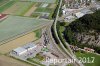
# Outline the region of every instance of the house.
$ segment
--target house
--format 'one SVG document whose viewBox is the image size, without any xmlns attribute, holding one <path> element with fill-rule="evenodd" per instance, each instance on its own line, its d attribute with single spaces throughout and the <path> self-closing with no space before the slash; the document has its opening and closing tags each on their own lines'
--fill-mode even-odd
<svg viewBox="0 0 100 66">
<path fill-rule="evenodd" d="M 90 48 L 84 47 L 84 50 L 87 52 L 94 52 L 95 50 Z"/>
</svg>

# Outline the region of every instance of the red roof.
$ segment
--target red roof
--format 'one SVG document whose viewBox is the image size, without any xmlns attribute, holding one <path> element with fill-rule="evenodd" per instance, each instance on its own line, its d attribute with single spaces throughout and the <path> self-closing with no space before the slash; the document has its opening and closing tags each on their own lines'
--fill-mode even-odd
<svg viewBox="0 0 100 66">
<path fill-rule="evenodd" d="M 7 14 L 0 14 L 0 19 L 4 18 L 6 15 Z"/>
</svg>

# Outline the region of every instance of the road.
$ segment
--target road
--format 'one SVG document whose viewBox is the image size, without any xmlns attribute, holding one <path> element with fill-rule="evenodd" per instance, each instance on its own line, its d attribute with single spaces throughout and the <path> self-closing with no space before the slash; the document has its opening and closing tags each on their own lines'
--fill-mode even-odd
<svg viewBox="0 0 100 66">
<path fill-rule="evenodd" d="M 83 64 L 78 63 L 78 61 L 76 57 L 74 56 L 72 55 L 74 55 L 69 46 L 67 42 L 66 44 L 67 46 L 70 51 L 70 54 L 69 52 L 63 45 L 63 44 L 59 38 L 58 35 L 56 27 L 57 21 L 59 17 L 59 12 L 62 4 L 62 0 L 60 0 L 60 3 L 57 14 L 54 24 L 54 31 L 58 40 L 59 40 L 61 46 L 64 50 L 66 53 L 65 52 L 67 59 L 69 57 L 71 59 L 76 59 L 76 61 L 74 65 L 77 66 L 83 66 Z"/>
</svg>

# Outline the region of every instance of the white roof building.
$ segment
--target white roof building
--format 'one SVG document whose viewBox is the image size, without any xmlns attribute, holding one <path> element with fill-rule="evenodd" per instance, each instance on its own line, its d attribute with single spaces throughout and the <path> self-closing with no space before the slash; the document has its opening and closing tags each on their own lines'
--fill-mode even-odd
<svg viewBox="0 0 100 66">
<path fill-rule="evenodd" d="M 49 4 L 43 4 L 42 7 L 46 8 L 48 5 Z"/>
<path fill-rule="evenodd" d="M 27 51 L 28 50 L 21 47 L 19 47 L 13 50 L 13 52 L 14 52 L 18 55 L 20 56 L 21 55 L 26 53 Z"/>
<path fill-rule="evenodd" d="M 78 18 L 79 18 L 85 15 L 84 13 L 78 12 L 74 14 L 76 15 L 75 16 Z"/>
<path fill-rule="evenodd" d="M 96 5 L 97 10 L 99 10 L 100 9 L 100 5 Z"/>
<path fill-rule="evenodd" d="M 89 14 L 93 13 L 94 12 L 88 9 L 84 9 L 80 11 L 82 12 L 80 13 Z"/>
<path fill-rule="evenodd" d="M 22 54 L 26 54 L 32 50 L 36 49 L 37 47 L 38 46 L 32 43 L 30 43 L 21 47 L 15 48 L 17 49 L 12 50 L 13 53 L 19 56 L 24 55 Z"/>
</svg>

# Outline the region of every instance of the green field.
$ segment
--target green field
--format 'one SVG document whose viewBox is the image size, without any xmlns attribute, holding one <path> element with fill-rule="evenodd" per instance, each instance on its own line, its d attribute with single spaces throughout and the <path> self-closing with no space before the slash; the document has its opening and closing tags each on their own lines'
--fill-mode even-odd
<svg viewBox="0 0 100 66">
<path fill-rule="evenodd" d="M 57 1 L 55 0 L 25 0 L 23 1 L 28 1 L 39 2 L 51 3 L 55 3 Z"/>
<path fill-rule="evenodd" d="M 55 7 L 50 8 L 51 5 L 55 5 L 53 4 L 48 4 L 48 6 L 46 7 L 41 7 L 44 6 L 42 5 L 46 3 L 42 3 L 39 7 L 38 5 L 38 7 L 34 12 L 32 15 L 34 17 L 38 17 L 42 15 L 43 14 L 49 14 L 48 18 L 50 19 L 55 9 Z"/>
<path fill-rule="evenodd" d="M 30 16 L 34 18 L 41 16 L 40 15 L 42 14 L 40 13 L 34 13 Z"/>
<path fill-rule="evenodd" d="M 40 27 L 41 26 L 48 24 L 50 21 L 48 20 L 37 19 L 25 17 L 15 16 L 9 16 L 8 18 L 0 23 L 0 41 L 2 41 L 9 38 L 13 37 L 22 33 L 24 33 L 31 30 L 34 30 Z"/>
<path fill-rule="evenodd" d="M 0 0 L 0 6 L 3 5 L 9 1 L 7 0 Z"/>
<path fill-rule="evenodd" d="M 8 2 L 4 5 L 0 7 L 0 13 L 7 9 L 15 3 L 15 1 L 10 1 Z"/>
<path fill-rule="evenodd" d="M 41 29 L 34 31 L 36 34 L 36 36 L 37 38 L 41 38 L 42 34 L 42 29 Z"/>
<path fill-rule="evenodd" d="M 36 53 L 36 56 L 32 58 L 28 58 L 27 61 L 34 63 L 35 63 L 41 66 L 46 66 L 42 64 L 41 65 L 41 61 L 42 61 L 46 58 L 44 57 L 38 53 L 37 55 Z"/>
<path fill-rule="evenodd" d="M 87 57 L 91 58 L 89 57 L 95 57 L 94 62 L 95 63 L 86 63 L 83 65 L 88 66 L 99 66 L 100 64 L 100 56 L 98 55 L 97 55 L 90 53 L 82 52 L 84 53 L 76 52 L 76 56 L 79 58 L 80 57 L 84 57 L 89 58 Z M 90 58 L 90 60 L 91 60 L 91 59 Z"/>
<path fill-rule="evenodd" d="M 26 1 L 28 2 L 24 1 L 18 1 L 14 0 L 16 1 L 12 0 L 14 1 L 9 1 L 0 7 L 0 13 L 14 15 L 18 15 L 23 16 L 32 8 L 33 4 L 35 8 L 36 6 L 36 8 L 30 16 L 33 17 L 39 17 L 45 13 L 49 14 L 49 16 L 53 16 L 52 15 L 54 11 L 56 6 L 52 6 L 55 4 L 56 5 L 55 3 L 46 3 L 47 2 L 44 3 L 45 0 L 43 0 L 43 2 L 36 2 L 35 0 L 31 1 Z M 48 5 L 47 7 L 42 7 L 44 5 L 45 6 L 45 4 L 49 4 Z M 46 1 L 50 1 L 52 0 L 48 0 Z M 5 1 L 0 1 L 3 2 Z M 40 0 L 36 0 L 38 1 Z M 42 1 L 42 0 L 41 0 L 41 1 Z"/>
<path fill-rule="evenodd" d="M 44 8 L 40 7 L 38 8 L 37 8 L 35 12 L 44 12 L 49 13 L 53 11 L 53 9 L 49 8 Z"/>
<path fill-rule="evenodd" d="M 0 10 L 1 8 L 0 12 L 4 14 L 10 14 L 15 15 L 19 15 L 23 16 L 34 4 L 34 2 L 28 2 L 14 1 L 9 1 L 8 3 L 2 6 L 1 6 Z"/>
<path fill-rule="evenodd" d="M 22 15 L 28 11 L 34 4 L 34 2 L 17 2 L 17 5 L 20 6 L 16 12 L 13 14 L 18 15 Z"/>
</svg>

